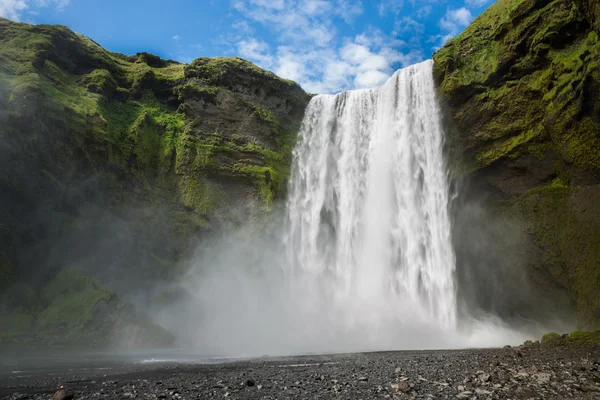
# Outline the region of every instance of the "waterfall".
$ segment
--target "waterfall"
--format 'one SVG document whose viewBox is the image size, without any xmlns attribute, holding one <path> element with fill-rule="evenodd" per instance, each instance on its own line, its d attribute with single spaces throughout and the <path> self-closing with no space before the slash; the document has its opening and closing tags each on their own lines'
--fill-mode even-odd
<svg viewBox="0 0 600 400">
<path fill-rule="evenodd" d="M 451 226 L 448 209 L 449 189 L 443 154 L 443 134 L 440 122 L 440 112 L 436 102 L 432 72 L 432 60 L 397 71 L 383 86 L 374 89 L 349 91 L 334 95 L 319 95 L 313 98 L 307 108 L 295 150 L 287 208 L 289 228 L 285 239 L 290 261 L 287 273 L 294 282 L 301 281 L 316 288 L 320 301 L 332 302 L 336 313 L 342 312 L 352 321 L 373 317 L 385 309 L 385 318 L 411 323 L 415 317 L 447 330 L 453 330 L 456 324 L 455 259 L 451 242 Z"/>
<path fill-rule="evenodd" d="M 511 330 L 492 316 L 478 319 L 462 314 L 458 324 L 455 273 L 456 264 L 451 239 L 448 180 L 443 155 L 443 134 L 434 89 L 431 60 L 396 72 L 382 87 L 314 97 L 307 108 L 294 153 L 284 224 L 276 217 L 273 225 L 254 235 L 229 236 L 210 246 L 210 250 L 185 279 L 187 293 L 195 293 L 185 315 L 195 316 L 171 325 L 182 326 L 191 342 L 205 353 L 235 356 L 278 355 L 386 350 L 495 346 L 522 342 L 523 336 Z"/>
</svg>

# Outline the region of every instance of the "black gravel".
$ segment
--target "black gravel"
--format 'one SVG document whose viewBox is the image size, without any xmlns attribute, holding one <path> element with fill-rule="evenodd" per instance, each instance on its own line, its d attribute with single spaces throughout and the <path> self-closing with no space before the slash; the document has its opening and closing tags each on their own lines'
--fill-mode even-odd
<svg viewBox="0 0 600 400">
<path fill-rule="evenodd" d="M 32 377 L 25 381 L 10 382 L 0 389 L 0 397 L 10 399 L 49 399 L 62 386 L 77 399 L 198 399 L 219 398 L 242 399 L 465 399 L 600 399 L 600 346 L 545 348 L 540 346 L 531 348 L 486 349 L 446 351 L 392 352 L 276 358 L 212 365 L 171 365 L 155 366 L 148 369 L 108 376 L 87 376 L 58 374 L 54 376 Z"/>
</svg>

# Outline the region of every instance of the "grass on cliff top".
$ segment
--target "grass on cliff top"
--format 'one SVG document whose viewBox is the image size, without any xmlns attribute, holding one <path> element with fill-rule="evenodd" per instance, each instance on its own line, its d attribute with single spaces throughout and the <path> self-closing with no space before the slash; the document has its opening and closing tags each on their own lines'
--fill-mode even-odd
<svg viewBox="0 0 600 400">
<path fill-rule="evenodd" d="M 186 124 L 185 115 L 170 108 L 155 97 L 153 90 L 161 90 L 161 95 L 176 94 L 200 97 L 217 95 L 218 84 L 237 86 L 239 77 L 250 77 L 260 83 L 297 90 L 300 97 L 302 92 L 296 83 L 278 77 L 243 59 L 222 57 L 198 59 L 188 66 L 143 53 L 131 57 L 106 51 L 91 39 L 74 33 L 65 27 L 45 25 L 36 26 L 0 20 L 0 80 L 6 82 L 11 104 L 23 103 L 23 107 L 30 105 L 33 97 L 42 111 L 36 114 L 42 130 L 48 130 L 49 121 L 69 130 L 69 135 L 73 137 L 90 158 L 104 154 L 108 156 L 110 164 L 133 170 L 133 174 L 141 174 L 145 168 L 155 173 L 155 166 L 182 159 L 180 152 Z M 204 168 L 211 165 L 253 183 L 263 198 L 270 202 L 273 191 L 283 187 L 287 176 L 287 162 L 281 154 L 256 145 L 223 141 L 218 144 L 206 140 L 195 145 L 195 162 L 189 165 Z M 208 201 L 209 194 L 219 192 L 205 185 L 200 188 L 187 183 L 180 189 L 186 205 L 194 204 L 196 209 L 208 213 L 214 206 L 214 199 Z M 286 155 L 291 141 L 287 136 L 280 138 L 277 134 L 282 130 L 278 119 L 270 110 L 254 104 L 250 111 L 271 130 Z M 198 85 L 205 79 L 193 79 L 182 86 L 187 69 L 216 83 L 212 85 Z M 221 154 L 233 158 L 230 165 L 221 165 Z M 74 59 L 61 61 L 59 54 L 74 53 Z M 206 196 L 198 191 L 207 191 Z"/>
<path fill-rule="evenodd" d="M 584 101 L 586 87 L 592 82 L 600 82 L 600 62 L 597 58 L 600 48 L 597 32 L 583 30 L 578 34 L 573 27 L 587 27 L 581 20 L 581 11 L 575 1 L 557 0 L 541 3 L 525 0 L 499 0 L 480 16 L 460 35 L 452 40 L 434 55 L 436 77 L 441 85 L 441 93 L 450 104 L 459 104 L 453 116 L 459 123 L 472 125 L 472 133 L 462 131 L 464 141 L 475 158 L 462 161 L 468 171 L 484 167 L 504 157 L 514 158 L 527 154 L 542 158 L 549 148 L 560 157 L 579 168 L 592 170 L 600 168 L 600 153 L 593 150 L 600 146 L 600 140 L 597 135 L 597 122 L 593 122 L 593 111 L 582 111 L 585 103 L 592 110 L 600 110 L 600 100 L 591 98 Z"/>
<path fill-rule="evenodd" d="M 201 57 L 193 61 L 186 68 L 189 72 L 186 74 L 196 74 L 200 77 L 214 81 L 218 81 L 224 79 L 230 71 L 245 72 L 253 76 L 269 80 L 279 81 L 292 88 L 301 88 L 295 81 L 281 78 L 269 71 L 260 68 L 251 62 L 238 57 L 217 57 L 211 58 Z"/>
</svg>

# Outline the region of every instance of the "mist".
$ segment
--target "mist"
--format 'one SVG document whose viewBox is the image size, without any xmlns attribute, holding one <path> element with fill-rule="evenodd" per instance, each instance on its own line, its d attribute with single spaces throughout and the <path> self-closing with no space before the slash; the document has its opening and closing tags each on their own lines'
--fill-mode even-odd
<svg viewBox="0 0 600 400">
<path fill-rule="evenodd" d="M 183 293 L 180 300 L 168 306 L 149 309 L 156 321 L 176 334 L 179 346 L 204 356 L 223 357 L 248 357 L 395 350 L 494 347 L 519 344 L 526 340 L 534 339 L 551 330 L 567 330 L 571 325 L 560 316 L 541 313 L 543 302 L 529 287 L 526 276 L 505 280 L 496 277 L 508 277 L 511 271 L 502 271 L 502 265 L 492 264 L 494 257 L 479 260 L 489 268 L 499 268 L 490 279 L 489 270 L 483 268 L 463 271 L 459 288 L 461 312 L 456 329 L 444 329 L 428 315 L 418 310 L 410 299 L 372 298 L 344 295 L 336 292 L 337 278 L 327 274 L 313 274 L 292 270 L 284 239 L 286 234 L 285 211 L 281 206 L 267 225 L 258 231 L 249 227 L 218 235 L 200 244 L 192 259 L 186 263 L 186 272 L 180 281 L 169 285 L 168 291 Z M 533 302 L 526 308 L 518 301 L 494 308 L 472 296 L 472 292 L 489 290 L 506 293 L 506 298 L 516 294 Z M 494 247 L 494 242 L 485 243 L 480 240 L 476 245 Z M 481 289 L 473 288 L 479 284 L 485 284 Z"/>
<path fill-rule="evenodd" d="M 1 182 L 0 214 L 12 233 L 0 236 L 2 247 L 18 269 L 16 276 L 38 290 L 63 267 L 77 268 L 133 305 L 176 336 L 176 346 L 207 356 L 235 357 L 389 350 L 489 347 L 517 344 L 551 330 L 568 330 L 572 325 L 569 307 L 546 306 L 555 293 L 540 293 L 525 272 L 526 236 L 516 221 L 509 221 L 490 214 L 490 200 L 481 196 L 488 191 L 464 182 L 454 184 L 455 197 L 447 211 L 449 191 L 441 143 L 419 143 L 424 134 L 405 137 L 404 124 L 416 124 L 441 133 L 441 127 L 427 125 L 429 116 L 410 112 L 406 118 L 387 109 L 377 110 L 377 95 L 396 106 L 396 84 L 377 94 L 376 90 L 320 99 L 330 115 L 309 114 L 308 122 L 313 121 L 313 141 L 320 138 L 318 129 L 329 129 L 323 144 L 294 168 L 297 177 L 305 178 L 290 182 L 291 195 L 297 193 L 296 226 L 292 228 L 292 199 L 278 203 L 264 225 L 252 223 L 232 229 L 222 227 L 191 233 L 183 244 L 172 235 L 174 214 L 188 211 L 159 196 L 135 200 L 135 183 L 107 179 L 106 171 L 94 171 L 80 153 L 67 160 L 49 160 L 52 147 L 38 137 L 0 136 L 0 163 L 10 178 Z M 133 347 L 132 332 L 117 331 L 110 339 L 110 347 Z M 362 142 L 370 133 L 367 127 L 378 124 L 376 132 L 398 132 L 399 138 L 378 137 L 374 144 Z M 1 300 L 0 315 L 13 306 L 7 290 Z M 378 170 L 358 170 L 372 156 Z M 246 215 L 247 207 L 241 204 L 239 209 L 227 210 L 234 215 Z M 343 134 L 354 130 L 361 135 L 352 142 Z M 6 108 L 4 93 L 0 86 L 0 109 Z M 115 201 L 115 187 L 127 201 Z M 428 98 L 422 112 L 434 110 Z M 322 180 L 315 188 L 306 176 Z M 56 131 L 56 142 L 69 132 Z M 342 184 L 353 189 L 342 197 Z M 390 150 L 408 151 L 398 158 Z M 295 163 L 303 158 L 296 148 Z M 32 155 L 20 150 L 24 148 L 34 148 Z M 363 214 L 359 208 L 365 204 L 370 208 Z M 370 104 L 370 109 L 349 108 Z M 344 252 L 337 251 L 347 238 Z M 0 121 L 9 116 L 0 111 Z M 164 260 L 179 260 L 166 266 Z M 380 160 L 394 160 L 393 166 Z M 424 91 L 411 90 L 411 96 Z"/>
<path fill-rule="evenodd" d="M 183 346 L 208 355 L 233 357 L 338 352 L 503 346 L 538 337 L 547 330 L 568 327 L 559 314 L 544 313 L 546 298 L 533 290 L 517 251 L 528 238 L 515 222 L 496 217 L 485 209 L 493 209 L 466 183 L 455 182 L 451 189 L 443 159 L 442 128 L 430 114 L 436 112 L 433 88 L 427 78 L 430 65 L 425 63 L 400 71 L 381 88 L 313 98 L 307 110 L 294 156 L 288 198 L 264 228 L 248 227 L 204 241 L 190 261 L 179 287 L 186 295 L 181 304 L 151 313 L 164 325 L 176 332 Z M 404 108 L 404 104 L 420 104 L 422 109 Z"/>
</svg>

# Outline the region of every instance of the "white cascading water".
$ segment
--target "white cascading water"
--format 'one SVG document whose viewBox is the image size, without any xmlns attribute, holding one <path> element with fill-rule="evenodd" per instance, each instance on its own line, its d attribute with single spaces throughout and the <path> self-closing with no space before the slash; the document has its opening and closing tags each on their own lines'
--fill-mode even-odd
<svg viewBox="0 0 600 400">
<path fill-rule="evenodd" d="M 432 60 L 399 71 L 382 87 L 314 97 L 307 108 L 294 155 L 287 207 L 287 224 L 277 223 L 261 235 L 229 237 L 211 246 L 208 256 L 197 263 L 185 280 L 187 292 L 196 295 L 185 310 L 179 309 L 169 314 L 166 326 L 179 326 L 202 353 L 233 356 L 282 355 L 317 352 L 334 352 L 490 346 L 518 342 L 521 337 L 494 320 L 485 321 L 462 318 L 458 325 L 455 274 L 455 257 L 451 241 L 448 182 L 443 155 L 443 137 L 433 84 Z"/>
<path fill-rule="evenodd" d="M 288 204 L 290 229 L 287 244 L 294 270 L 293 277 L 320 281 L 334 303 L 343 308 L 347 303 L 368 305 L 368 309 L 383 306 L 407 321 L 416 314 L 442 328 L 453 330 L 456 324 L 455 259 L 451 242 L 451 227 L 448 209 L 449 188 L 442 150 L 443 136 L 432 76 L 432 60 L 395 72 L 383 86 L 374 89 L 349 91 L 335 95 L 319 95 L 312 99 L 306 111 L 294 157 Z"/>
</svg>

